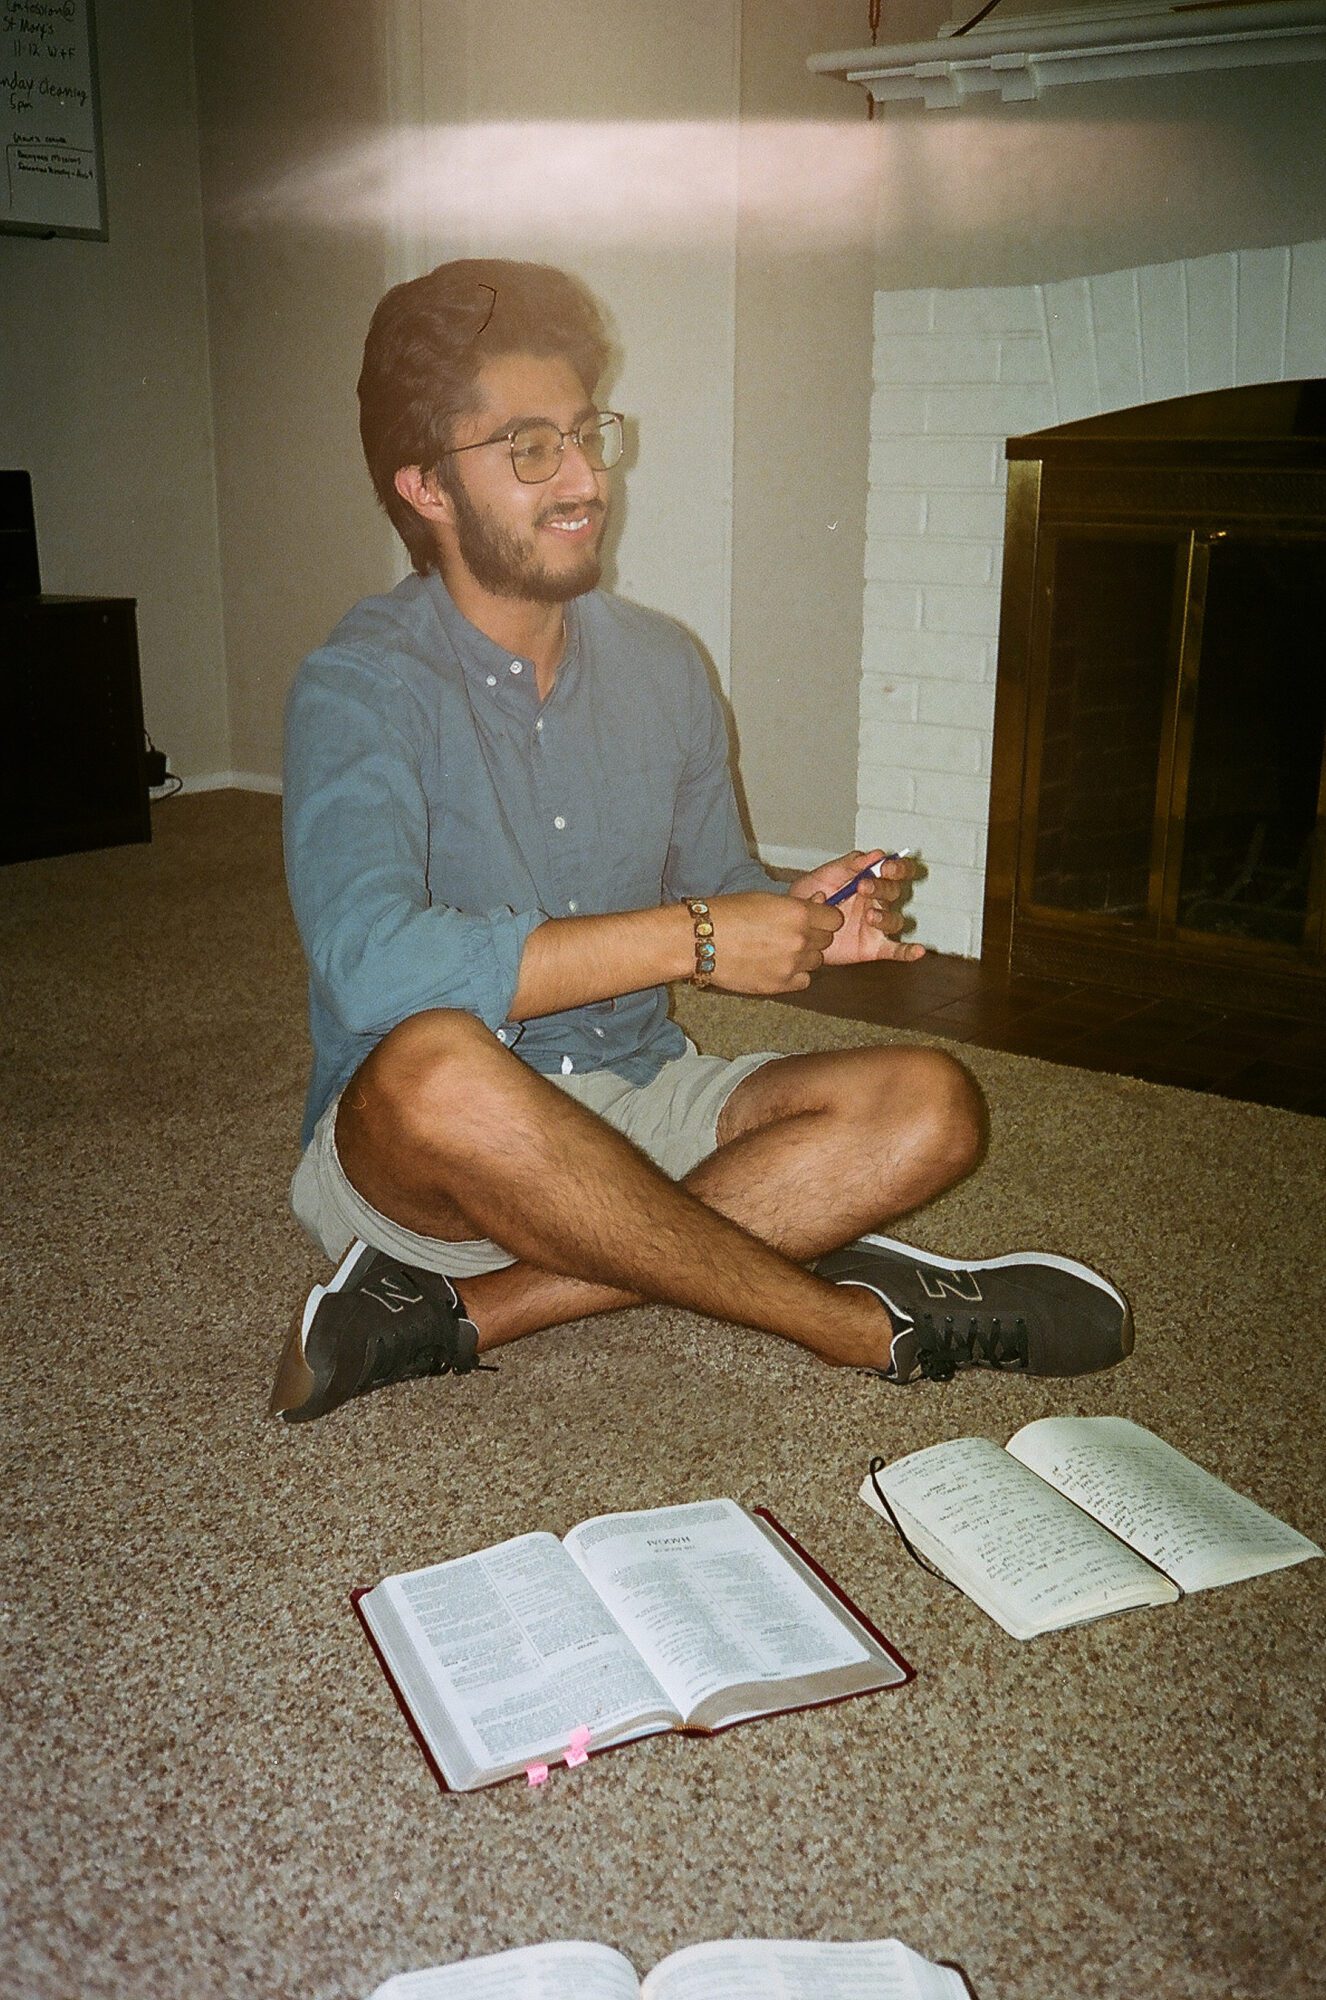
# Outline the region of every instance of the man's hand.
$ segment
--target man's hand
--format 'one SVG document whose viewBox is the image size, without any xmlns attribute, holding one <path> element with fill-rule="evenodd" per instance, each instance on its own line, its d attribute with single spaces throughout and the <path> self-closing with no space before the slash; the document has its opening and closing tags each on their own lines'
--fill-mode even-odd
<svg viewBox="0 0 1326 2000">
<path fill-rule="evenodd" d="M 832 862 L 791 884 L 789 895 L 757 891 L 709 898 L 717 959 L 711 983 L 723 989 L 749 995 L 776 995 L 804 990 L 821 965 L 858 963 L 878 959 L 911 960 L 923 955 L 921 946 L 896 941 L 902 922 L 895 904 L 913 870 L 905 859 L 886 862 L 882 880 L 868 879 L 844 904 L 831 908 L 825 899 L 880 853 L 876 850 Z M 696 962 L 692 922 L 683 903 L 671 902 L 660 907 L 598 916 L 570 916 L 542 922 L 530 934 L 522 951 L 518 984 L 508 1009 L 512 1020 L 531 1019 L 692 975 Z"/>
<path fill-rule="evenodd" d="M 904 921 L 898 903 L 915 872 L 912 860 L 904 857 L 885 859 L 883 849 L 852 852 L 792 881 L 788 899 L 806 900 L 833 895 L 865 867 L 882 862 L 878 877 L 866 877 L 848 899 L 836 907 L 845 919 L 824 954 L 823 964 L 842 965 L 876 961 L 913 962 L 925 954 L 923 945 L 899 940 Z"/>
<path fill-rule="evenodd" d="M 828 907 L 822 896 L 797 898 L 770 893 L 754 892 L 721 896 L 710 900 L 717 960 L 711 983 L 726 990 L 749 995 L 770 995 L 806 989 L 812 973 L 822 965 L 846 926 L 843 910 Z"/>
</svg>

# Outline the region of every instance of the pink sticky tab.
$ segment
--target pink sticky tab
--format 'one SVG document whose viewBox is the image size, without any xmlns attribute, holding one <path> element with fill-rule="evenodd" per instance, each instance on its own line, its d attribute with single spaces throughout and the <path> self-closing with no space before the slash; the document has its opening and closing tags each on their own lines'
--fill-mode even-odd
<svg viewBox="0 0 1326 2000">
<path fill-rule="evenodd" d="M 549 1766 L 545 1763 L 532 1763 L 527 1766 L 527 1779 L 530 1787 L 536 1787 L 546 1783 L 549 1776 Z"/>
<path fill-rule="evenodd" d="M 588 1748 L 591 1732 L 589 1726 L 581 1726 L 572 1732 L 569 1742 L 565 1760 L 567 1767 L 574 1767 L 588 1761 Z"/>
</svg>

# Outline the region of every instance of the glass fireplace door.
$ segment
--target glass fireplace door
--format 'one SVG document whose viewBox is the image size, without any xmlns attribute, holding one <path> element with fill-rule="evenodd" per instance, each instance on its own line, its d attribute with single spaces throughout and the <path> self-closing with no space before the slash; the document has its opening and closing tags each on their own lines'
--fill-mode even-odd
<svg viewBox="0 0 1326 2000">
<path fill-rule="evenodd" d="M 1231 533 L 1211 538 L 1205 582 L 1201 648 L 1182 811 L 1183 847 L 1175 891 L 1175 920 L 1180 931 L 1295 950 L 1319 940 L 1322 888 L 1318 828 L 1325 806 L 1323 744 L 1326 733 L 1326 538 L 1271 539 Z"/>
<path fill-rule="evenodd" d="M 1043 532 L 1038 559 L 1019 884 L 1022 907 L 1044 919 L 1123 937 L 1206 937 L 1284 952 L 1319 946 L 1322 903 L 1323 738 L 1326 733 L 1326 540 L 1265 540 L 1250 534 L 1097 529 Z"/>
<path fill-rule="evenodd" d="M 1190 536 L 1098 532 L 1049 534 L 1042 539 L 1039 606 L 1029 698 L 1033 722 L 1028 748 L 1021 886 L 1025 906 L 1110 926 L 1155 930 L 1161 918 L 1165 834 L 1170 793 Z"/>
</svg>

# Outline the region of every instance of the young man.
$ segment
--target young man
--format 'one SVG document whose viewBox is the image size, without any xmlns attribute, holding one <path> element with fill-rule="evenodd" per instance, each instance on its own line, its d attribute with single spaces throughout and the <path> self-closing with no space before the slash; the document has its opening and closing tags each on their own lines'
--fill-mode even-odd
<svg viewBox="0 0 1326 2000">
<path fill-rule="evenodd" d="M 909 862 L 853 852 L 783 887 L 748 857 L 734 801 L 723 718 L 694 645 L 672 622 L 599 590 L 600 551 L 622 426 L 593 399 L 608 351 L 596 303 L 565 273 L 526 264 L 465 259 L 388 292 L 372 318 L 359 386 L 362 441 L 378 495 L 410 551 L 415 574 L 392 593 L 359 604 L 298 673 L 288 710 L 285 807 L 288 883 L 309 962 L 314 1065 L 292 1205 L 339 1269 L 295 1318 L 272 1396 L 272 1412 L 298 1422 L 402 1377 L 468 1371 L 507 1340 L 650 1299 L 761 1329 L 897 1382 L 977 1364 L 1065 1375 L 1112 1364 L 1131 1349 L 1131 1319 L 1120 1293 L 1083 1267 L 1050 1257 L 966 1267 L 860 1237 L 929 1200 L 973 1168 L 981 1144 L 982 1106 L 965 1070 L 941 1052 L 904 1046 L 726 1062 L 696 1054 L 667 1014 L 665 984 L 686 979 L 749 995 L 800 991 L 820 965 L 918 958 L 920 947 L 898 941 Z"/>
</svg>

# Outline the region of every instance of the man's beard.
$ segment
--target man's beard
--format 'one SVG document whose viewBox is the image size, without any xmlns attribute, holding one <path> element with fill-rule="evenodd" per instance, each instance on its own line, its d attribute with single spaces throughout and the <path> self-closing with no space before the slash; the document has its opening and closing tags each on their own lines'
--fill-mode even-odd
<svg viewBox="0 0 1326 2000">
<path fill-rule="evenodd" d="M 448 482 L 459 554 L 474 579 L 489 592 L 500 597 L 547 603 L 564 603 L 597 587 L 601 576 L 601 556 L 597 545 L 585 550 L 577 567 L 555 572 L 542 563 L 532 543 L 496 521 L 490 513 L 476 506 L 458 482 Z M 587 512 L 602 517 L 602 502 L 570 507 L 550 508 L 549 513 L 575 518 Z"/>
</svg>

